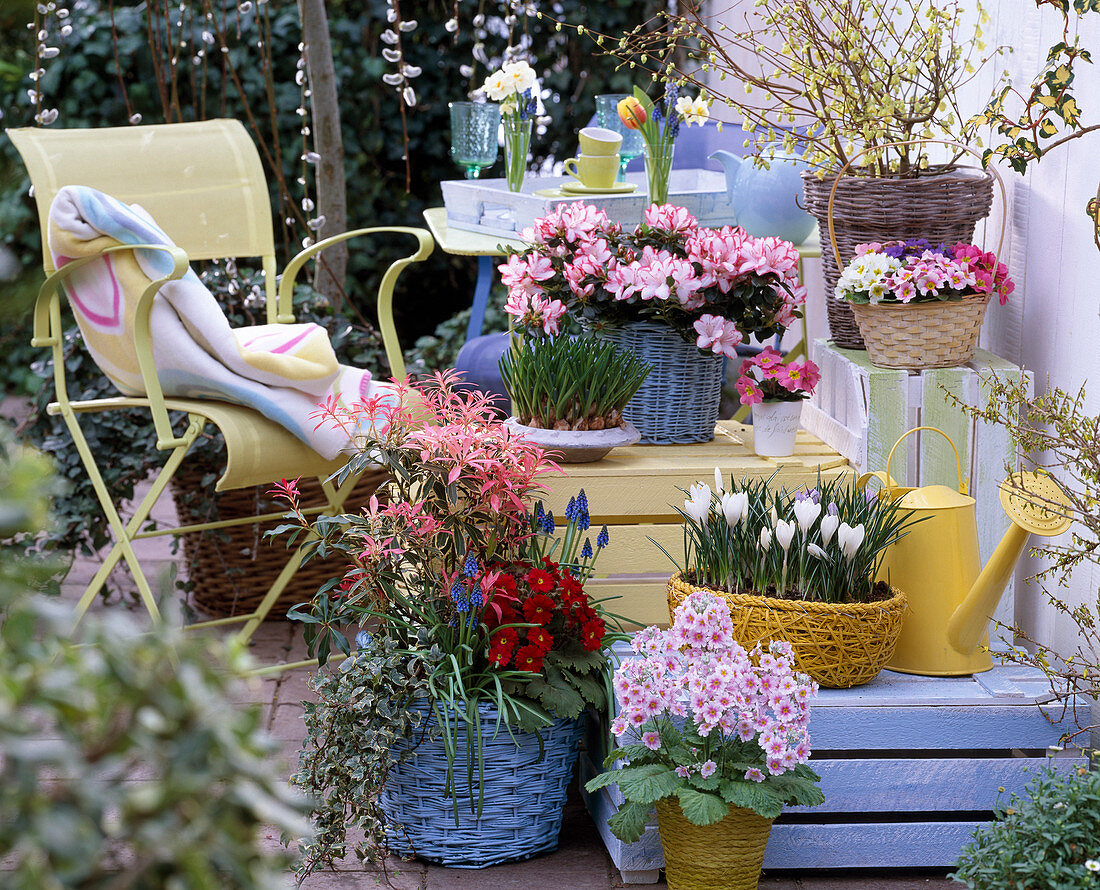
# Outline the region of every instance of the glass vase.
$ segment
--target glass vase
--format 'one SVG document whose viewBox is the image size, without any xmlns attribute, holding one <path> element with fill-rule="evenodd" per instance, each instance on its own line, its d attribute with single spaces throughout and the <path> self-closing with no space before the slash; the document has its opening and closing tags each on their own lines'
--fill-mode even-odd
<svg viewBox="0 0 1100 890">
<path fill-rule="evenodd" d="M 522 120 L 505 118 L 503 122 L 503 135 L 505 159 L 505 174 L 509 190 L 515 192 L 521 190 L 526 170 L 526 163 L 529 150 L 533 119 Z"/>
<path fill-rule="evenodd" d="M 645 148 L 644 159 L 649 199 L 651 203 L 662 205 L 668 203 L 669 183 L 672 166 L 674 150 L 674 144 L 652 146 L 648 145 Z"/>
</svg>

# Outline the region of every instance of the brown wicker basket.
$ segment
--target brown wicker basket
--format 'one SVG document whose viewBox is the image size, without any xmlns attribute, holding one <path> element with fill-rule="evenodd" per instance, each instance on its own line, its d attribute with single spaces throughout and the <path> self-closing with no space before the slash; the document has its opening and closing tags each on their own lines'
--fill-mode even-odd
<svg viewBox="0 0 1100 890">
<path fill-rule="evenodd" d="M 838 604 L 791 600 L 728 592 L 688 584 L 677 574 L 670 579 L 666 592 L 670 613 L 692 592 L 704 590 L 722 597 L 730 607 L 735 639 L 746 648 L 775 640 L 790 642 L 799 668 L 824 687 L 846 688 L 863 684 L 874 678 L 893 655 L 907 608 L 907 598 L 895 588 L 889 600 L 864 604 Z"/>
<path fill-rule="evenodd" d="M 986 294 L 967 294 L 959 300 L 903 304 L 886 303 L 874 304 L 850 304 L 873 364 L 881 367 L 914 370 L 953 367 L 969 362 L 974 353 L 990 296 Z"/>
<path fill-rule="evenodd" d="M 988 172 L 964 168 L 910 179 L 845 176 L 847 166 L 838 173 L 819 179 L 809 170 L 802 173 L 806 210 L 818 220 L 823 240 L 833 234 L 839 258 L 829 249 L 822 250 L 826 310 L 831 334 L 837 346 L 856 349 L 866 348 L 849 303 L 835 299 L 835 289 L 841 267 L 853 258 L 855 246 L 862 243 L 924 238 L 934 243 L 972 242 L 976 223 L 989 214 L 992 206 L 994 175 Z"/>
<path fill-rule="evenodd" d="M 256 609 L 292 554 L 284 541 L 267 539 L 263 535 L 280 523 L 274 520 L 261 523 L 245 524 L 183 535 L 182 543 L 191 585 L 190 601 L 195 608 L 212 617 L 225 617 L 248 614 Z M 209 515 L 199 514 L 187 494 L 200 489 L 209 474 L 200 468 L 186 467 L 172 480 L 172 492 L 181 524 L 237 519 L 286 509 L 286 503 L 266 493 L 270 485 L 216 493 L 212 502 L 203 498 Z M 269 614 L 270 619 L 284 618 L 288 608 L 312 598 L 323 584 L 335 577 L 342 577 L 346 568 L 341 560 L 331 558 L 310 561 L 299 569 Z M 384 471 L 363 475 L 345 504 L 345 511 L 356 512 L 388 477 Z M 325 500 L 317 480 L 303 478 L 299 483 L 302 508 L 324 505 Z"/>
<path fill-rule="evenodd" d="M 751 810 L 731 805 L 729 813 L 718 822 L 703 826 L 694 825 L 684 816 L 678 798 L 670 797 L 656 801 L 658 829 L 664 854 L 668 890 L 756 890 L 773 820 L 761 816 Z"/>
</svg>

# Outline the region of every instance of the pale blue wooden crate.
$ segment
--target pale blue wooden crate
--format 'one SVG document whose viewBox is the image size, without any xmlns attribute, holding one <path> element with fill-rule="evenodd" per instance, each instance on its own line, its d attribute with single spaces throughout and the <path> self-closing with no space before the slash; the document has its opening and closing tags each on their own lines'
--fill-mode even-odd
<svg viewBox="0 0 1100 890">
<path fill-rule="evenodd" d="M 870 684 L 850 690 L 822 690 L 812 706 L 810 727 L 815 754 L 811 763 L 821 776 L 826 802 L 817 808 L 790 807 L 773 827 L 765 857 L 764 869 L 950 867 L 976 827 L 984 823 L 1002 790 L 1021 792 L 1032 770 L 1045 763 L 1047 750 L 1056 745 L 1067 726 L 1056 722 L 1061 716 L 1060 706 L 1043 706 L 1052 697 L 1040 671 L 999 666 L 984 674 L 952 678 L 919 677 L 885 671 Z M 663 858 L 655 823 L 637 843 L 624 845 L 605 825 L 622 799 L 616 786 L 586 796 L 587 804 L 611 856 L 626 883 L 651 883 L 657 881 Z M 601 771 L 603 736 L 595 729 L 581 758 L 582 781 Z M 1060 769 L 1071 769 L 1086 762 L 1077 752 L 1062 753 L 1057 761 Z"/>
</svg>

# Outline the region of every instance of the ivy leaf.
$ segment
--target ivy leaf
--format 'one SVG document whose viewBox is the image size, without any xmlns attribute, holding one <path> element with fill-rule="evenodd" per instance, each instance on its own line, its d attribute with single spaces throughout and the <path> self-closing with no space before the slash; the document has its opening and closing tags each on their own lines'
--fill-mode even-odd
<svg viewBox="0 0 1100 890">
<path fill-rule="evenodd" d="M 1058 110 L 1060 115 L 1068 126 L 1075 128 L 1080 124 L 1080 111 L 1074 97 L 1070 96 L 1065 98 Z"/>
<path fill-rule="evenodd" d="M 679 790 L 678 794 L 680 805 L 685 817 L 693 824 L 701 826 L 709 825 L 719 821 L 729 812 L 729 806 L 719 795 L 707 792 L 702 792 L 690 787 L 684 787 Z"/>
</svg>

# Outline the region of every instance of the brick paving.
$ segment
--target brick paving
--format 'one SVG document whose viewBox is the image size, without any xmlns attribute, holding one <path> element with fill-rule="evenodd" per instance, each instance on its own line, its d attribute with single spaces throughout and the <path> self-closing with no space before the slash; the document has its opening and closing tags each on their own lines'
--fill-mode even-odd
<svg viewBox="0 0 1100 890">
<path fill-rule="evenodd" d="M 525 862 L 502 865 L 480 870 L 449 869 L 418 862 L 391 862 L 390 882 L 399 890 L 536 890 L 608 890 L 624 886 L 574 788 L 570 789 L 558 851 Z M 272 767 L 290 776 L 303 735 L 302 701 L 311 695 L 306 685 L 309 671 L 302 669 L 252 681 L 243 694 L 244 701 L 259 702 L 266 711 L 266 728 L 281 744 L 281 754 Z M 760 890 L 933 890 L 960 886 L 944 878 L 943 872 L 926 873 L 902 872 L 875 873 L 861 872 L 777 873 L 763 875 Z M 270 622 L 257 632 L 252 647 L 255 658 L 265 664 L 303 659 L 305 650 L 294 626 L 285 622 Z M 338 863 L 334 870 L 312 875 L 301 886 L 307 890 L 356 890 L 379 885 L 381 877 L 352 858 Z M 137 542 L 146 566 L 155 566 L 150 576 L 159 580 L 158 589 L 169 590 L 171 570 L 183 571 L 182 561 L 172 553 L 168 537 Z M 97 567 L 93 560 L 79 560 L 63 586 L 64 595 L 75 600 Z M 169 523 L 176 519 L 169 499 L 164 499 L 153 517 Z M 268 834 L 259 840 L 264 846 L 279 847 L 279 837 Z M 98 602 L 93 608 L 125 609 L 131 607 L 117 602 L 108 606 Z M 627 886 L 660 890 L 666 886 L 663 880 L 659 884 Z M 0 414 L 12 415 L 7 404 L 0 406 Z"/>
</svg>

